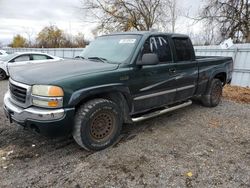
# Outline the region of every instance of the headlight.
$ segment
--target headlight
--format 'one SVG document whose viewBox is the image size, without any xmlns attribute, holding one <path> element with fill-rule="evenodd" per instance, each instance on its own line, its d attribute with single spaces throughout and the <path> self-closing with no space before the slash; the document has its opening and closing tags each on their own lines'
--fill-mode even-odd
<svg viewBox="0 0 250 188">
<path fill-rule="evenodd" d="M 34 85 L 32 88 L 32 101 L 33 105 L 41 107 L 52 108 L 59 108 L 63 106 L 63 98 L 64 94 L 63 89 L 57 86 L 41 85 Z"/>
<path fill-rule="evenodd" d="M 64 96 L 64 92 L 63 91 L 60 87 L 56 86 L 42 85 L 34 85 L 32 88 L 32 94 L 35 95 L 41 96 L 54 97 L 62 97 Z"/>
</svg>

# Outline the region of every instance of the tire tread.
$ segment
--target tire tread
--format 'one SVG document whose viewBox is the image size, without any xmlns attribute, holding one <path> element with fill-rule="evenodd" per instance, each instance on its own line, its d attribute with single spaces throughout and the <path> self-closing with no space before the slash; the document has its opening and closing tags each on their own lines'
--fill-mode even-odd
<svg viewBox="0 0 250 188">
<path fill-rule="evenodd" d="M 88 151 L 90 151 L 90 149 L 82 142 L 81 133 L 81 121 L 88 113 L 88 112 L 98 104 L 101 103 L 110 103 L 115 104 L 111 101 L 106 99 L 98 98 L 89 101 L 79 107 L 79 108 L 76 112 L 74 124 L 73 133 L 72 132 L 74 140 L 83 148 Z"/>
<path fill-rule="evenodd" d="M 221 81 L 219 79 L 215 78 L 214 78 L 209 86 L 208 86 L 206 94 L 202 96 L 201 101 L 203 106 L 208 107 L 214 107 L 218 105 L 214 105 L 212 101 L 211 95 L 211 91 L 213 86 L 216 82 L 220 82 L 221 84 Z"/>
</svg>

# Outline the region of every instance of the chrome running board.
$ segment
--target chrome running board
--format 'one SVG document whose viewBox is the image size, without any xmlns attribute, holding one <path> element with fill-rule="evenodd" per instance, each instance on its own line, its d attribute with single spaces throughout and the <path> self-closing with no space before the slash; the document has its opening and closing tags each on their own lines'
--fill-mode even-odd
<svg viewBox="0 0 250 188">
<path fill-rule="evenodd" d="M 143 115 L 139 117 L 133 118 L 132 119 L 133 122 L 138 122 L 152 118 L 175 110 L 188 106 L 192 104 L 192 102 L 193 101 L 189 100 L 188 101 L 178 105 L 168 108 L 161 110 L 156 111 L 148 114 Z"/>
</svg>

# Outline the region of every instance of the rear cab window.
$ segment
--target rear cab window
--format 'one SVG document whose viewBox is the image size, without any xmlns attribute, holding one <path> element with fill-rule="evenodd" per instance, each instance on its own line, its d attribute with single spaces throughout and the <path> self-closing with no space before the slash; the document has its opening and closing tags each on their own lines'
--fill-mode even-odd
<svg viewBox="0 0 250 188">
<path fill-rule="evenodd" d="M 194 52 L 192 44 L 189 38 L 173 38 L 174 45 L 175 49 L 176 59 L 177 62 L 184 61 L 190 61 L 194 60 Z"/>
</svg>

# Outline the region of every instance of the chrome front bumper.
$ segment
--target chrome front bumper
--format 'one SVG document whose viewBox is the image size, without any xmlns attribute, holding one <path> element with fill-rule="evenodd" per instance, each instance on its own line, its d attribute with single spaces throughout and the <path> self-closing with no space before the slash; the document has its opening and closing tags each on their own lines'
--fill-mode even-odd
<svg viewBox="0 0 250 188">
<path fill-rule="evenodd" d="M 63 109 L 45 109 L 34 107 L 22 108 L 14 104 L 11 100 L 10 94 L 11 93 L 7 92 L 4 97 L 4 108 L 6 115 L 11 120 L 13 120 L 20 123 L 24 123 L 26 120 L 45 121 L 50 121 L 62 119 L 65 115 L 65 110 Z"/>
</svg>

